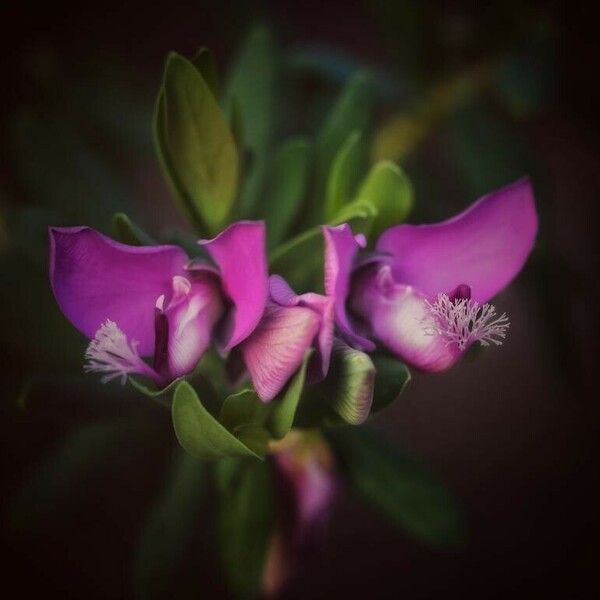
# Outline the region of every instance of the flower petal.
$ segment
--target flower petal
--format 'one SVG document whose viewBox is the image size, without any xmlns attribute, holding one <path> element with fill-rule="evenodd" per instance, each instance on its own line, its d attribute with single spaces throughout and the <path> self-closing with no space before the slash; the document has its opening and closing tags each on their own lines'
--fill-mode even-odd
<svg viewBox="0 0 600 600">
<path fill-rule="evenodd" d="M 376 338 L 402 361 L 422 371 L 435 372 L 444 370 L 452 366 L 462 354 L 455 344 L 450 344 L 441 336 L 431 331 L 432 317 L 424 295 L 410 286 L 396 284 L 392 277 L 389 266 L 385 265 L 359 272 L 354 283 L 351 307 L 355 313 L 369 323 L 372 334 Z"/>
<path fill-rule="evenodd" d="M 373 343 L 355 332 L 349 320 L 346 309 L 346 303 L 350 289 L 350 278 L 354 264 L 354 260 L 359 248 L 364 247 L 365 243 L 364 236 L 354 236 L 348 223 L 334 227 L 323 227 L 322 230 L 325 241 L 325 261 L 324 265 L 325 291 L 327 295 L 333 298 L 333 304 L 336 323 L 348 341 L 354 346 L 363 350 L 372 351 L 375 347 Z"/>
<path fill-rule="evenodd" d="M 240 346 L 246 366 L 259 397 L 265 402 L 272 400 L 281 390 L 301 365 L 305 352 L 311 345 L 319 330 L 320 316 L 312 309 L 299 306 L 284 307 L 273 303 L 269 303 L 257 328 Z"/>
<path fill-rule="evenodd" d="M 269 279 L 270 295 L 273 302 L 282 306 L 300 306 L 310 308 L 321 317 L 317 339 L 317 352 L 312 358 L 309 365 L 309 378 L 311 383 L 322 380 L 328 373 L 333 343 L 334 325 L 334 305 L 333 298 L 315 293 L 296 294 L 283 278 L 277 275 L 272 275 Z"/>
<path fill-rule="evenodd" d="M 267 299 L 268 289 L 268 281 L 265 245 L 265 227 L 264 222 L 241 221 L 233 224 L 212 240 L 203 240 L 199 242 L 208 252 L 219 267 L 223 291 L 233 305 L 222 338 L 223 351 L 227 352 L 249 336 L 258 324 L 263 313 Z"/>
<path fill-rule="evenodd" d="M 538 224 L 531 183 L 525 178 L 483 197 L 462 213 L 444 222 L 430 225 L 400 225 L 389 229 L 382 234 L 377 245 L 377 250 L 393 254 L 393 271 L 396 281 L 413 286 L 427 295 L 435 297 L 439 293 L 451 290 L 462 284 L 470 285 L 473 299 L 479 302 L 485 302 L 505 287 L 519 272 L 531 251 L 535 238 Z"/>
<path fill-rule="evenodd" d="M 113 320 L 129 339 L 139 342 L 138 351 L 143 357 L 153 353 L 155 340 L 154 318 L 155 304 L 158 297 L 170 291 L 172 278 L 182 272 L 188 257 L 180 248 L 172 246 L 135 247 L 119 243 L 87 227 L 70 227 L 66 228 L 50 228 L 50 278 L 55 297 L 62 311 L 75 327 L 89 338 L 93 338 L 96 332 L 107 319 Z"/>
<path fill-rule="evenodd" d="M 185 375 L 193 370 L 210 343 L 213 329 L 221 316 L 224 309 L 217 281 L 211 276 L 198 280 L 190 281 L 184 277 L 176 276 L 173 280 L 173 292 L 168 304 L 163 296 L 157 304 L 157 342 L 161 341 L 160 348 L 158 342 L 155 354 L 155 369 L 169 379 Z"/>
</svg>

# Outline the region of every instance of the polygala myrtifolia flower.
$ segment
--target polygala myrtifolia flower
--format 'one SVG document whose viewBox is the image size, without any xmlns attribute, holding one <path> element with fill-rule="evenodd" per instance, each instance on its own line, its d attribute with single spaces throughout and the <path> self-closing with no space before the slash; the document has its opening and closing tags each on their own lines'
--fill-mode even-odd
<svg viewBox="0 0 600 600">
<path fill-rule="evenodd" d="M 427 372 L 441 371 L 452 366 L 474 342 L 479 341 L 482 345 L 501 344 L 510 325 L 505 314 L 499 315 L 487 301 L 504 288 L 521 270 L 533 247 L 538 225 L 532 190 L 529 179 L 523 179 L 483 197 L 463 212 L 445 222 L 429 225 L 398 225 L 385 230 L 377 242 L 375 253 L 362 259 L 357 257 L 358 250 L 366 244 L 363 236 L 353 236 L 349 225 L 323 228 L 326 245 L 326 270 L 332 278 L 326 285 L 334 299 L 335 321 L 348 342 L 366 351 L 374 350 L 376 341 L 409 365 Z"/>
<path fill-rule="evenodd" d="M 304 556 L 317 550 L 322 544 L 324 534 L 340 491 L 341 482 L 337 472 L 333 454 L 324 438 L 315 431 L 303 431 L 293 430 L 283 439 L 270 445 L 274 465 L 277 475 L 278 517 L 269 543 L 262 581 L 263 592 L 268 597 L 277 597 Z"/>
<path fill-rule="evenodd" d="M 57 302 L 68 319 L 91 340 L 86 353 L 86 370 L 103 373 L 103 382 L 121 376 L 123 383 L 130 374 L 145 375 L 161 385 L 192 371 L 213 339 L 225 354 L 249 336 L 260 320 L 267 300 L 268 286 L 264 222 L 235 222 L 214 239 L 199 242 L 217 266 L 196 260 L 191 262 L 180 247 L 168 245 L 145 247 L 129 246 L 114 241 L 87 227 L 50 228 L 50 279 Z M 141 358 L 153 356 L 152 367 Z"/>
</svg>

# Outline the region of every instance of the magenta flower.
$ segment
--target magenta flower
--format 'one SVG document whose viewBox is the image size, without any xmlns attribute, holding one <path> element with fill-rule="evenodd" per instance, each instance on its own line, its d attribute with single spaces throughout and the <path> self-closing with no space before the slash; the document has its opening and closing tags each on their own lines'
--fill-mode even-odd
<svg viewBox="0 0 600 600">
<path fill-rule="evenodd" d="M 328 292 L 334 296 L 336 323 L 349 342 L 366 351 L 374 350 L 373 339 L 412 367 L 430 372 L 448 369 L 477 340 L 483 345 L 501 345 L 510 324 L 505 314 L 499 315 L 487 301 L 500 291 L 518 274 L 531 252 L 537 231 L 537 218 L 531 185 L 528 179 L 523 179 L 483 197 L 462 213 L 446 221 L 430 225 L 400 225 L 389 228 L 378 239 L 375 255 L 361 261 L 355 258 L 364 241 L 360 236 L 354 237 L 348 225 L 324 228 L 326 247 L 326 270 L 329 274 Z"/>
<path fill-rule="evenodd" d="M 124 382 L 129 374 L 145 375 L 161 385 L 188 373 L 194 368 L 213 339 L 225 353 L 247 338 L 258 324 L 266 303 L 268 282 L 265 249 L 265 230 L 263 222 L 239 222 L 233 224 L 212 240 L 199 242 L 217 265 L 191 263 L 183 250 L 175 246 L 133 247 L 116 242 L 87 227 L 50 228 L 50 279 L 56 299 L 65 316 L 85 335 L 92 340 L 86 352 L 86 370 L 103 373 L 103 383 L 120 376 Z M 141 358 L 153 355 L 152 367 Z"/>
<path fill-rule="evenodd" d="M 268 549 L 263 575 L 263 593 L 268 597 L 277 597 L 293 573 L 307 554 L 318 551 L 339 495 L 340 481 L 335 469 L 335 460 L 329 447 L 323 438 L 315 432 L 303 432 L 293 431 L 283 440 L 272 445 L 273 455 L 279 499 L 278 521 Z"/>
<path fill-rule="evenodd" d="M 240 346 L 243 359 L 259 397 L 265 402 L 272 400 L 281 390 L 289 379 L 299 368 L 306 352 L 310 347 L 315 346 L 315 353 L 309 365 L 308 377 L 310 382 L 315 382 L 324 378 L 328 371 L 333 340 L 334 317 L 333 312 L 333 301 L 331 297 L 315 293 L 296 294 L 281 276 L 272 275 L 269 283 L 270 290 L 269 299 L 262 319 L 254 331 Z"/>
</svg>

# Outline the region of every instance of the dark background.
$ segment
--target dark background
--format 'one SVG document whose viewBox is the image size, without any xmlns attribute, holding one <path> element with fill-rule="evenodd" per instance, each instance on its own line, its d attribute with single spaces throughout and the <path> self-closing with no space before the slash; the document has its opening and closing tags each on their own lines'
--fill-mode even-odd
<svg viewBox="0 0 600 600">
<path fill-rule="evenodd" d="M 15 150 L 13 131 L 23 119 L 58 111 L 75 118 L 74 128 L 110 159 L 147 228 L 181 223 L 171 209 L 148 143 L 122 143 L 119 128 L 150 128 L 151 107 L 168 50 L 191 54 L 199 44 L 211 47 L 223 71 L 250 22 L 260 18 L 272 26 L 283 49 L 316 44 L 337 50 L 357 63 L 390 72 L 402 82 L 396 95 L 382 103 L 381 118 L 410 106 L 414 91 L 494 56 L 503 56 L 521 48 L 539 27 L 548 32 L 534 68 L 549 72 L 541 92 L 526 112 L 502 120 L 526 157 L 516 166 L 517 176 L 531 168 L 542 225 L 536 254 L 520 278 L 495 301 L 511 318 L 510 340 L 501 350 L 479 353 L 443 375 L 416 376 L 402 399 L 375 422 L 407 450 L 423 459 L 466 506 L 471 540 L 464 551 L 449 552 L 430 550 L 389 526 L 384 519 L 349 497 L 340 502 L 322 555 L 310 561 L 289 589 L 289 598 L 367 595 L 378 597 L 525 598 L 538 593 L 550 598 L 598 598 L 599 408 L 596 382 L 599 324 L 598 268 L 600 177 L 598 62 L 600 58 L 597 25 L 591 11 L 572 4 L 512 2 L 494 3 L 441 2 L 405 3 L 331 1 L 319 3 L 281 2 L 235 3 L 114 3 L 23 5 L 0 8 L 3 84 L 1 121 L 0 206 L 8 211 L 28 206 L 36 191 L 36 175 L 23 178 L 25 158 Z M 107 394 L 56 391 L 54 361 L 73 342 L 76 356 L 83 343 L 78 337 L 45 340 L 35 294 L 3 272 L 2 327 L 13 327 L 2 341 L 2 503 L 6 508 L 30 473 L 76 425 L 105 417 L 157 412 L 150 432 L 114 449 L 114 456 L 64 503 L 61 514 L 45 514 L 36 528 L 17 534 L 7 526 L 3 540 L 4 590 L 12 582 L 21 593 L 34 592 L 52 598 L 129 598 L 130 566 L 142 516 L 161 486 L 160 474 L 170 458 L 164 452 L 172 435 L 159 410 L 117 401 Z M 503 167 L 491 167 L 476 185 L 447 159 L 442 151 L 450 135 L 443 120 L 405 167 L 414 182 L 423 215 L 448 216 L 475 199 L 477 185 L 489 190 L 502 183 Z M 107 130 L 87 122 L 82 106 L 88 74 L 110 71 L 126 95 L 147 108 L 136 123 L 125 119 Z M 199 560 L 188 569 L 200 572 L 197 596 L 225 596 L 210 542 L 211 521 L 208 515 L 193 543 Z M 18 408 L 19 382 L 30 372 L 41 373 L 49 383 L 24 409 Z M 482 127 L 470 142 L 475 153 L 485 153 L 498 129 Z M 438 191 L 435 207 L 427 208 L 432 188 Z M 12 231 L 0 221 L 3 245 Z M 513 146 L 494 148 L 499 161 Z M 436 188 L 419 187 L 430 178 L 438 180 Z M 98 174 L 99 203 L 105 185 Z M 29 302 L 33 316 L 18 311 Z M 79 85 L 79 92 L 65 93 L 63 89 Z M 66 172 L 80 168 L 69 159 Z M 33 269 L 24 257 L 21 270 Z"/>
</svg>

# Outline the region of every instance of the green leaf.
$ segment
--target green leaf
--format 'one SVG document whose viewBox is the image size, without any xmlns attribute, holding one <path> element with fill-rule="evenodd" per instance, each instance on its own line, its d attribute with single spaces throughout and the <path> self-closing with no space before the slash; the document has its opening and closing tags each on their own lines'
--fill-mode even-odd
<svg viewBox="0 0 600 600">
<path fill-rule="evenodd" d="M 371 124 L 374 106 L 374 93 L 371 76 L 365 71 L 359 71 L 347 82 L 340 96 L 328 116 L 317 139 L 316 146 L 317 188 L 316 202 L 322 202 L 327 180 L 336 155 L 351 132 L 357 131 L 365 135 Z M 323 221 L 323 207 L 318 205 L 311 207 L 314 213 L 312 217 L 316 222 Z"/>
<path fill-rule="evenodd" d="M 307 230 L 278 247 L 270 255 L 270 271 L 278 273 L 297 284 L 300 288 L 313 289 L 321 284 L 323 275 L 323 250 L 324 246 L 321 226 L 317 226 Z M 355 201 L 343 207 L 331 224 L 333 226 L 348 222 L 355 233 L 367 233 L 373 220 L 378 212 L 368 201 Z M 302 256 L 302 260 L 297 259 Z"/>
<path fill-rule="evenodd" d="M 374 395 L 371 413 L 374 414 L 392 404 L 403 392 L 411 379 L 410 372 L 405 364 L 391 356 L 376 352 L 370 355 L 376 369 L 376 373 Z"/>
<path fill-rule="evenodd" d="M 207 84 L 196 67 L 182 56 L 171 54 L 167 60 L 162 88 L 157 102 L 155 118 L 155 140 L 163 171 L 184 211 L 196 226 L 213 234 L 220 231 L 229 218 L 236 196 L 239 172 L 239 162 L 235 142 L 222 112 Z"/>
<path fill-rule="evenodd" d="M 370 234 L 375 240 L 386 228 L 403 222 L 409 213 L 413 205 L 413 190 L 409 179 L 399 166 L 390 161 L 382 161 L 374 165 L 362 184 L 356 198 L 369 201 L 377 210 L 377 215 L 374 219 Z"/>
<path fill-rule="evenodd" d="M 272 171 L 269 178 L 269 191 L 265 201 L 265 206 L 262 216 L 269 219 L 268 236 L 269 248 L 281 242 L 299 212 L 301 204 L 307 193 L 310 173 L 311 151 L 310 143 L 304 138 L 293 138 L 283 143 L 277 151 L 273 160 Z"/>
<path fill-rule="evenodd" d="M 399 526 L 420 540 L 434 547 L 460 547 L 465 543 L 466 537 L 464 518 L 456 500 L 446 488 L 442 485 L 415 460 L 405 455 L 375 432 L 360 428 L 330 429 L 328 436 L 339 458 L 344 474 L 356 492 Z"/>
<path fill-rule="evenodd" d="M 135 558 L 134 567 L 134 579 L 137 596 L 145 598 L 164 598 L 172 595 L 177 588 L 178 577 L 178 568 L 183 560 L 185 551 L 194 530 L 202 517 L 202 503 L 207 491 L 207 477 L 206 466 L 181 450 L 177 450 L 170 475 L 162 495 L 150 513 L 143 527 L 141 539 Z"/>
<path fill-rule="evenodd" d="M 366 150 L 361 133 L 355 130 L 348 137 L 335 156 L 327 181 L 326 196 L 326 216 L 328 220 L 334 218 L 346 204 L 352 200 L 354 192 L 359 180 L 365 161 Z"/>
<path fill-rule="evenodd" d="M 267 407 L 260 399 L 254 390 L 243 390 L 226 398 L 222 405 L 219 417 L 219 421 L 230 431 L 235 433 L 237 428 L 253 424 L 258 425 L 263 423 L 266 415 Z"/>
<path fill-rule="evenodd" d="M 175 391 L 172 406 L 172 419 L 177 438 L 182 447 L 193 456 L 200 459 L 216 459 L 224 457 L 246 456 L 262 458 L 262 456 L 249 448 L 210 414 L 203 405 L 191 385 L 185 381 L 181 381 Z"/>
<path fill-rule="evenodd" d="M 200 47 L 191 60 L 192 64 L 197 68 L 216 100 L 218 101 L 219 96 L 217 68 L 214 58 L 210 50 L 205 47 Z"/>
<path fill-rule="evenodd" d="M 289 432 L 292 427 L 305 382 L 308 363 L 313 352 L 309 350 L 305 355 L 302 365 L 298 371 L 287 385 L 284 391 L 275 399 L 270 404 L 270 411 L 267 421 L 267 428 L 275 438 L 280 439 L 284 437 Z"/>
<path fill-rule="evenodd" d="M 268 463 L 251 462 L 238 466 L 232 477 L 232 464 L 221 460 L 216 466 L 217 470 L 226 469 L 226 477 L 220 478 L 228 484 L 219 486 L 221 492 L 218 503 L 217 523 L 220 555 L 226 580 L 236 598 L 255 598 L 259 596 L 260 586 L 269 538 L 272 531 L 275 511 L 271 475 Z"/>
<path fill-rule="evenodd" d="M 156 245 L 156 242 L 138 226 L 130 220 L 130 218 L 124 213 L 120 212 L 113 215 L 112 223 L 116 238 L 122 243 L 135 246 L 147 246 Z"/>
<path fill-rule="evenodd" d="M 249 32 L 231 69 L 226 87 L 225 98 L 226 113 L 231 116 L 235 102 L 237 103 L 243 125 L 243 133 L 244 149 L 248 149 L 252 155 L 252 167 L 246 176 L 241 194 L 241 209 L 243 217 L 253 216 L 262 193 L 267 165 L 267 156 L 273 131 L 276 112 L 276 91 L 277 63 L 273 40 L 269 30 L 259 25 Z"/>
</svg>

